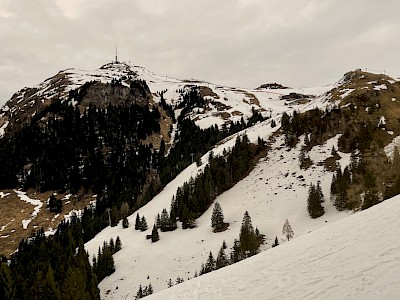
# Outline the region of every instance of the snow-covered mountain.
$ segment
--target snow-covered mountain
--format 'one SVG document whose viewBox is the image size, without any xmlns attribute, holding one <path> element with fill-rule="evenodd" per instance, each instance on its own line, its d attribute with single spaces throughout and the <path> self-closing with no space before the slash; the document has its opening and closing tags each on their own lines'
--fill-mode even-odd
<svg viewBox="0 0 400 300">
<path fill-rule="evenodd" d="M 297 238 L 347 216 L 353 212 L 338 212 L 329 200 L 331 183 L 333 174 L 324 167 L 324 161 L 330 158 L 332 146 L 338 149 L 338 135 L 328 140 L 322 145 L 313 147 L 309 152 L 310 159 L 314 162 L 311 168 L 305 170 L 300 167 L 298 158 L 304 142 L 303 137 L 297 147 L 291 148 L 285 146 L 283 136 L 274 134 L 279 128 L 271 128 L 272 119 L 279 124 L 282 112 L 290 114 L 295 110 L 301 113 L 317 107 L 324 109 L 360 90 L 367 89 L 379 90 L 384 87 L 380 81 L 363 81 L 364 77 L 356 73 L 347 73 L 336 85 L 310 90 L 293 91 L 289 89 L 279 90 L 251 91 L 259 102 L 260 107 L 269 112 L 272 118 L 226 139 L 212 150 L 215 155 L 220 155 L 224 149 L 228 151 L 233 146 L 236 136 L 246 132 L 251 142 L 256 142 L 258 137 L 270 142 L 271 149 L 266 158 L 261 160 L 247 177 L 216 199 L 222 206 L 226 220 L 230 225 L 227 231 L 213 234 L 210 224 L 212 207 L 197 220 L 197 227 L 191 230 L 183 230 L 179 228 L 175 232 L 161 233 L 161 240 L 154 245 L 144 238 L 152 230 L 142 233 L 119 226 L 112 228 L 108 227 L 85 246 L 92 256 L 104 242 L 119 235 L 123 242 L 123 249 L 114 256 L 116 264 L 116 272 L 101 282 L 100 287 L 103 299 L 120 299 L 135 296 L 140 284 L 144 286 L 151 283 L 156 291 L 165 289 L 170 278 L 192 278 L 195 272 L 207 258 L 210 250 L 216 256 L 224 239 L 230 249 L 233 245 L 234 238 L 238 238 L 243 213 L 247 210 L 252 218 L 254 224 L 266 237 L 267 241 L 263 248 L 267 254 L 276 235 L 281 243 L 285 243 L 282 233 L 282 227 L 285 219 L 289 219 Z M 194 163 L 184 171 L 148 204 L 130 216 L 128 221 L 133 224 L 137 213 L 144 216 L 149 220 L 153 220 L 162 209 L 170 207 L 171 200 L 178 187 L 201 172 L 209 154 L 202 156 L 203 165 L 199 168 Z M 321 218 L 311 219 L 307 212 L 307 194 L 310 184 L 320 182 L 326 200 L 324 204 L 325 214 Z M 212 85 L 212 90 L 220 95 L 213 100 L 221 101 L 223 94 L 230 95 L 229 101 L 245 115 L 249 113 L 244 92 Z M 290 105 L 283 100 L 282 94 L 290 95 L 292 93 L 312 94 L 316 95 L 303 102 L 295 101 Z M 215 121 L 215 115 L 211 112 L 196 116 L 198 125 L 211 124 Z M 350 164 L 350 153 L 339 153 L 339 162 L 343 169 Z M 391 81 L 386 84 L 393 84 L 397 81 L 383 76 L 380 80 Z M 173 104 L 174 97 L 171 88 L 168 100 Z M 178 294 L 172 294 L 169 299 L 173 299 Z M 239 298 L 243 298 L 243 294 L 239 293 Z"/>
<path fill-rule="evenodd" d="M 50 105 L 54 99 L 62 99 L 67 102 L 69 93 L 80 88 L 85 84 L 93 81 L 109 84 L 114 80 L 118 80 L 129 89 L 129 81 L 133 79 L 145 81 L 150 89 L 154 101 L 160 101 L 161 91 L 167 103 L 176 105 L 182 100 L 180 91 L 184 91 L 193 87 L 197 87 L 208 102 L 207 107 L 193 111 L 192 117 L 201 128 L 206 128 L 216 124 L 219 126 L 230 121 L 239 121 L 242 117 L 246 120 L 252 113 L 253 109 L 262 113 L 266 116 L 276 116 L 287 110 L 296 107 L 301 103 L 307 103 L 316 97 L 330 90 L 337 85 L 332 85 L 316 88 L 294 89 L 269 89 L 261 88 L 250 90 L 238 88 L 226 87 L 211 83 L 192 79 L 188 80 L 181 80 L 155 74 L 142 67 L 119 62 L 113 62 L 104 65 L 97 70 L 65 69 L 54 76 L 33 87 L 26 87 L 15 93 L 12 97 L 0 110 L 0 134 L 4 134 L 10 123 L 29 123 L 31 118 Z"/>
<path fill-rule="evenodd" d="M 161 110 L 160 123 L 165 124 L 156 134 L 159 144 L 152 150 L 157 153 L 161 139 L 168 137 L 166 141 L 170 146 L 174 146 L 174 136 L 178 133 L 177 124 L 162 108 L 162 98 L 172 108 L 176 118 L 182 113 L 183 91 L 197 90 L 206 102 L 200 106 L 191 107 L 186 114 L 202 129 L 216 125 L 229 128 L 233 122 L 249 119 L 254 112 L 260 112 L 266 119 L 220 141 L 196 163 L 191 164 L 166 186 L 152 200 L 128 217 L 129 227 L 123 230 L 121 222 L 117 226 L 105 228 L 84 246 L 92 258 L 104 242 L 119 236 L 122 241 L 122 249 L 114 255 L 116 271 L 99 284 L 102 299 L 132 299 L 140 286 L 151 284 L 157 293 L 154 299 L 188 297 L 230 299 L 234 293 L 238 298 L 263 299 L 264 276 L 272 276 L 269 296 L 285 298 L 336 298 L 338 291 L 334 286 L 346 281 L 345 293 L 350 298 L 359 297 L 350 290 L 360 278 L 351 270 L 358 270 L 350 265 L 349 271 L 334 278 L 332 286 L 323 279 L 329 268 L 337 269 L 335 263 L 322 257 L 334 257 L 332 247 L 347 245 L 338 252 L 346 257 L 342 262 L 345 266 L 352 258 L 349 254 L 354 252 L 352 240 L 358 241 L 351 230 L 349 239 L 339 240 L 335 237 L 348 228 L 350 220 L 374 221 L 375 217 L 348 216 L 356 214 L 364 200 L 365 192 L 360 186 L 352 191 L 358 198 L 351 210 L 338 211 L 330 200 L 331 185 L 335 163 L 340 163 L 342 171 L 350 164 L 350 150 L 339 144 L 341 136 L 356 136 L 365 123 L 351 123 L 351 113 L 358 120 L 366 120 L 378 131 L 368 154 L 377 161 L 378 168 L 386 165 L 399 141 L 400 129 L 396 117 L 400 87 L 397 80 L 384 75 L 364 73 L 359 70 L 348 73 L 336 83 L 324 87 L 297 89 L 285 88 L 275 84 L 267 84 L 254 90 L 226 87 L 204 81 L 176 79 L 155 74 L 141 67 L 118 62 L 113 62 L 91 71 L 67 69 L 32 88 L 25 88 L 18 92 L 0 110 L 0 137 L 17 126 L 27 126 L 36 115 L 45 116 L 48 108 L 58 101 L 77 107 L 78 120 L 89 105 L 94 103 L 104 108 L 111 100 L 137 102 L 150 108 L 157 107 Z M 172 199 L 178 188 L 204 170 L 210 155 L 220 156 L 232 149 L 238 136 L 247 135 L 250 142 L 256 144 L 260 138 L 268 143 L 268 154 L 259 160 L 249 174 L 229 190 L 217 197 L 229 226 L 225 232 L 213 233 L 210 222 L 213 205 L 196 220 L 196 228 L 183 230 L 179 223 L 176 231 L 160 233 L 160 239 L 156 244 L 147 239 L 157 215 L 165 208 L 169 210 Z M 169 280 L 192 278 L 206 260 L 210 251 L 216 256 L 223 242 L 231 249 L 239 233 L 244 212 L 249 211 L 253 224 L 266 237 L 261 249 L 263 253 L 250 260 L 217 272 L 213 276 L 199 278 L 176 289 L 165 291 Z M 327 115 L 334 109 L 346 111 L 336 119 L 332 118 L 332 128 L 309 148 L 306 141 L 312 133 L 300 134 L 294 146 L 289 146 L 280 125 L 284 113 L 290 116 L 309 112 L 317 107 Z M 311 185 L 319 182 L 325 199 L 323 216 L 315 219 L 310 218 L 307 208 L 307 194 Z M 282 226 L 287 218 L 294 231 L 295 240 L 287 242 L 282 234 Z M 149 227 L 145 232 L 134 231 L 136 214 L 146 217 Z M 94 81 L 97 85 L 81 103 L 70 95 L 80 93 Z M 305 148 L 311 164 L 307 168 L 300 165 L 299 156 Z M 383 199 L 382 192 L 386 186 L 390 189 L 393 184 L 378 181 L 379 202 Z M 143 94 L 138 97 L 132 90 L 132 82 L 138 82 Z M 309 282 L 304 278 L 307 268 L 308 261 L 312 272 Z M 316 263 L 322 263 L 325 267 L 322 273 L 317 273 Z M 270 250 L 276 236 L 281 246 Z M 292 270 L 297 264 L 301 264 L 300 274 Z M 341 149 L 346 149 L 332 156 L 332 148 Z M 306 290 L 313 282 L 316 287 L 307 294 Z M 347 143 L 358 146 L 361 142 L 357 139 Z M 232 291 L 230 279 L 238 282 Z M 365 246 L 360 256 L 369 255 Z M 271 263 L 274 267 L 272 273 L 267 270 Z M 302 256 L 297 255 L 297 249 L 302 249 Z M 313 265 L 312 254 L 318 258 Z M 29 173 L 29 162 L 24 166 Z M 202 278 L 209 284 L 203 286 Z M 372 276 L 368 269 L 364 274 Z M 258 271 L 260 275 L 248 275 Z M 106 155 L 108 149 L 101 149 Z M 371 291 L 362 285 L 364 291 Z M 291 290 L 286 285 L 294 285 Z M 320 242 L 325 246 L 318 248 Z M 279 280 L 283 275 L 284 283 Z"/>
<path fill-rule="evenodd" d="M 393 198 L 362 212 L 332 223 L 289 242 L 238 263 L 180 284 L 150 296 L 145 299 L 187 299 L 221 299 L 334 299 L 398 299 L 400 291 L 400 240 L 396 238 L 399 233 L 400 223 L 400 196 Z"/>
</svg>

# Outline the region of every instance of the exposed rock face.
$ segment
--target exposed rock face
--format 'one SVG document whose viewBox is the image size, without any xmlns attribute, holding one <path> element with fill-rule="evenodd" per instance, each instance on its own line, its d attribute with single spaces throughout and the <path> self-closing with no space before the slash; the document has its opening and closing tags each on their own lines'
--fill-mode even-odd
<svg viewBox="0 0 400 300">
<path fill-rule="evenodd" d="M 108 64 L 97 70 L 85 73 L 79 70 L 67 69 L 48 79 L 36 86 L 31 88 L 24 88 L 14 94 L 10 100 L 4 105 L 0 111 L 0 123 L 1 133 L 13 132 L 28 124 L 35 118 L 46 116 L 47 111 L 53 103 L 69 101 L 73 105 L 77 105 L 82 113 L 90 104 L 101 108 L 105 108 L 109 105 L 127 105 L 131 104 L 144 105 L 149 105 L 152 101 L 153 97 L 145 81 L 137 79 L 137 75 L 127 65 L 122 65 Z"/>
<path fill-rule="evenodd" d="M 121 84 L 107 84 L 99 82 L 95 82 L 85 89 L 82 95 L 77 95 L 79 106 L 81 110 L 83 110 L 90 105 L 94 105 L 98 107 L 104 108 L 110 105 L 130 105 L 128 104 L 148 105 L 152 99 L 152 95 L 147 85 L 144 81 L 135 80 L 131 82 L 129 87 Z"/>
</svg>

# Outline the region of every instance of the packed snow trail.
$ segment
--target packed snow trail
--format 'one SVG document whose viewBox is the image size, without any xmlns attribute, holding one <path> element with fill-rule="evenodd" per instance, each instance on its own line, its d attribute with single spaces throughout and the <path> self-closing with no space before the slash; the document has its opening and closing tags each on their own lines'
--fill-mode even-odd
<svg viewBox="0 0 400 300">
<path fill-rule="evenodd" d="M 236 264 L 180 284 L 147 297 L 148 300 L 155 299 L 202 299 L 206 300 L 219 299 L 328 299 L 399 299 L 400 291 L 400 241 L 398 237 L 400 233 L 400 195 L 362 212 L 332 223 L 310 233 Z"/>
</svg>

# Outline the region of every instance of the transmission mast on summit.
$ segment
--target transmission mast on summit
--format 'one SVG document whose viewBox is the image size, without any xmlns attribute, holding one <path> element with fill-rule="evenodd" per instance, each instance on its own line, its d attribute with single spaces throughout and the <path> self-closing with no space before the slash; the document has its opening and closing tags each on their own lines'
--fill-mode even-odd
<svg viewBox="0 0 400 300">
<path fill-rule="evenodd" d="M 117 47 L 116 45 L 115 59 L 115 63 L 118 63 L 117 54 Z"/>
</svg>

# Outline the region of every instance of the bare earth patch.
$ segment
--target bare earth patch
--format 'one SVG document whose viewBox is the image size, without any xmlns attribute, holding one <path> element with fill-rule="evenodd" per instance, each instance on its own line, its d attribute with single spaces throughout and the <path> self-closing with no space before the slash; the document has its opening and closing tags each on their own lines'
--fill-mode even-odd
<svg viewBox="0 0 400 300">
<path fill-rule="evenodd" d="M 71 195 L 67 200 L 64 194 L 56 195 L 57 199 L 62 199 L 63 205 L 61 214 L 56 214 L 47 210 L 47 201 L 49 197 L 53 192 L 51 191 L 44 193 L 37 193 L 30 189 L 26 194 L 30 199 L 39 200 L 44 204 L 38 213 L 35 217 L 32 215 L 36 206 L 22 200 L 14 190 L 2 190 L 0 193 L 0 255 L 4 255 L 8 256 L 16 250 L 21 240 L 30 236 L 42 227 L 46 231 L 50 229 L 56 229 L 59 223 L 64 219 L 64 215 L 68 215 L 73 210 L 80 210 L 84 208 L 88 205 L 95 199 L 91 193 L 86 194 L 80 193 L 77 195 Z M 23 220 L 28 220 L 31 219 L 25 230 L 23 226 Z"/>
</svg>

